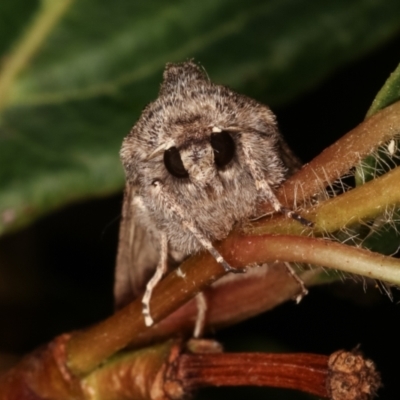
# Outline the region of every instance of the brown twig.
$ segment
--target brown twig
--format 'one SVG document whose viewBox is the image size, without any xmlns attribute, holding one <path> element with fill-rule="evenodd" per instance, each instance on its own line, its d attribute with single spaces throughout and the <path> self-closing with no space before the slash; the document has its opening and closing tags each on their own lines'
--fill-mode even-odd
<svg viewBox="0 0 400 400">
<path fill-rule="evenodd" d="M 328 356 L 313 354 L 279 354 L 245 353 L 228 354 L 223 353 L 219 344 L 212 341 L 191 341 L 189 347 L 180 341 L 172 341 L 135 351 L 119 354 L 81 380 L 71 375 L 65 367 L 65 344 L 68 336 L 63 336 L 23 360 L 21 364 L 0 378 L 0 400 L 43 400 L 47 399 L 60 400 L 70 399 L 81 400 L 118 400 L 122 399 L 151 400 L 180 400 L 185 398 L 195 390 L 207 386 L 265 386 L 298 390 L 334 400 L 368 400 L 373 398 L 380 385 L 380 378 L 373 363 L 355 352 L 340 351 Z"/>
<path fill-rule="evenodd" d="M 351 266 L 354 272 L 364 273 L 369 277 L 379 279 L 383 273 L 391 272 L 400 281 L 400 261 L 396 259 L 338 243 L 321 239 L 285 235 L 241 236 L 236 234 L 231 236 L 217 247 L 232 267 L 241 268 L 251 264 L 273 263 L 275 260 L 301 262 L 333 268 L 347 270 Z M 152 333 L 152 328 L 145 328 L 140 298 L 101 323 L 84 331 L 76 332 L 71 338 L 68 348 L 70 356 L 69 366 L 76 375 L 84 375 L 89 372 L 105 359 L 123 348 L 129 343 L 139 346 L 148 341 Z M 181 265 L 181 271 L 185 278 L 175 272 L 168 275 L 156 288 L 152 297 L 151 306 L 153 319 L 157 322 L 166 317 L 216 280 L 227 273 L 209 254 L 203 253 L 189 259 Z"/>
<path fill-rule="evenodd" d="M 211 331 L 235 324 L 273 308 L 289 299 L 295 299 L 300 291 L 299 284 L 289 276 L 286 266 L 281 263 L 251 269 L 242 275 L 230 275 L 221 279 L 211 287 L 206 289 L 203 293 L 207 301 L 206 330 Z M 189 335 L 193 333 L 194 326 L 197 316 L 197 307 L 195 299 L 192 300 L 158 323 L 149 332 L 142 334 L 143 345 L 162 340 L 179 332 Z M 317 268 L 298 274 L 308 287 L 320 282 L 321 271 Z"/>
<path fill-rule="evenodd" d="M 41 400 L 52 399 L 56 400 L 73 399 L 79 400 L 83 398 L 83 393 L 81 387 L 80 380 L 71 374 L 66 365 L 67 364 L 65 346 L 71 336 L 66 334 L 58 337 L 45 346 L 26 356 L 14 367 L 6 373 L 0 375 L 0 400 Z"/>
<path fill-rule="evenodd" d="M 327 398 L 326 381 L 328 374 L 328 356 L 313 354 L 277 354 L 247 353 L 223 354 L 185 354 L 180 357 L 176 377 L 188 391 L 208 386 L 261 386 L 294 389 Z"/>
<path fill-rule="evenodd" d="M 365 400 L 372 399 L 380 385 L 380 377 L 371 361 L 363 358 L 361 354 L 354 352 L 337 351 L 330 356 L 310 354 L 222 353 L 216 342 L 206 341 L 191 345 L 198 353 L 187 352 L 181 342 L 170 342 L 121 356 L 94 372 L 82 382 L 86 392 L 98 400 L 136 399 L 163 400 L 179 400 L 187 397 L 194 391 L 202 387 L 239 386 L 257 386 L 293 389 L 334 400 Z"/>
<path fill-rule="evenodd" d="M 360 353 L 340 350 L 329 356 L 314 354 L 276 354 L 254 353 L 218 354 L 185 354 L 180 357 L 176 368 L 175 377 L 187 391 L 207 386 L 262 386 L 293 389 L 334 400 L 364 400 L 373 399 L 380 386 L 380 377 L 372 361 L 364 358 Z"/>
</svg>

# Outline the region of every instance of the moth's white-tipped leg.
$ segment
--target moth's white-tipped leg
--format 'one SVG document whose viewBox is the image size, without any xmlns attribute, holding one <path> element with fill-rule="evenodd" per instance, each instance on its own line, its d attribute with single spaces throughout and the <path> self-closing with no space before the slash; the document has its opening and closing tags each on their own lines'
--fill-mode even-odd
<svg viewBox="0 0 400 400">
<path fill-rule="evenodd" d="M 308 294 L 308 291 L 303 281 L 294 270 L 288 262 L 286 262 L 284 263 L 289 273 L 295 281 L 299 284 L 300 288 L 300 293 L 296 296 L 295 300 L 298 305 L 302 299 Z"/>
<path fill-rule="evenodd" d="M 246 271 L 242 269 L 236 269 L 232 267 L 226 262 L 222 256 L 213 246 L 211 242 L 197 227 L 194 222 L 185 218 L 185 213 L 178 203 L 174 201 L 167 192 L 161 190 L 163 186 L 161 182 L 157 181 L 157 186 L 160 190 L 160 195 L 162 196 L 164 201 L 173 212 L 181 218 L 183 227 L 193 234 L 193 235 L 205 249 L 209 251 L 216 261 L 221 264 L 226 272 L 241 273 Z"/>
<path fill-rule="evenodd" d="M 308 227 L 312 228 L 314 225 L 314 223 L 300 216 L 300 215 L 293 211 L 285 207 L 281 206 L 280 207 L 279 211 L 283 214 L 287 216 L 287 217 L 295 220 L 301 224 Z"/>
<path fill-rule="evenodd" d="M 246 141 L 242 146 L 245 156 L 245 161 L 254 180 L 257 190 L 262 193 L 266 200 L 271 204 L 275 211 L 283 214 L 289 218 L 293 219 L 305 226 L 310 227 L 314 225 L 311 221 L 309 221 L 290 209 L 283 206 L 278 199 L 275 194 L 265 177 L 265 171 L 253 160 L 257 159 L 253 154 L 253 149 Z"/>
<path fill-rule="evenodd" d="M 214 247 L 210 241 L 199 231 L 195 225 L 189 222 L 184 221 L 184 225 L 186 229 L 190 231 L 207 251 L 211 252 L 210 253 L 219 264 L 221 264 L 226 272 L 242 273 L 247 271 L 244 269 L 237 269 L 230 266 L 225 260 L 222 256 Z"/>
<path fill-rule="evenodd" d="M 144 317 L 145 323 L 148 327 L 153 325 L 154 321 L 151 315 L 150 308 L 150 302 L 153 290 L 160 281 L 167 270 L 168 254 L 168 245 L 167 236 L 162 233 L 161 240 L 160 260 L 157 266 L 155 273 L 146 286 L 146 290 L 142 299 L 142 307 L 143 305 L 142 313 Z"/>
<path fill-rule="evenodd" d="M 148 303 L 146 303 L 142 302 L 143 306 L 143 310 L 142 312 L 144 317 L 145 323 L 146 326 L 149 327 L 153 325 L 154 324 L 154 320 L 152 318 L 150 314 L 150 311 Z"/>
<path fill-rule="evenodd" d="M 210 242 L 208 244 L 208 248 L 204 243 L 203 245 L 211 254 L 219 264 L 221 264 L 225 271 L 227 272 L 238 273 L 242 273 L 246 272 L 246 269 L 240 269 L 234 268 L 229 265 L 218 251 L 214 248 Z"/>
<path fill-rule="evenodd" d="M 207 305 L 207 301 L 206 297 L 203 292 L 200 292 L 196 297 L 197 315 L 195 323 L 195 326 L 193 334 L 194 338 L 198 338 L 201 337 L 204 331 L 205 326 L 206 314 L 208 306 Z"/>
<path fill-rule="evenodd" d="M 271 204 L 275 211 L 280 213 L 291 219 L 295 220 L 301 224 L 308 227 L 313 227 L 314 224 L 310 221 L 302 217 L 298 214 L 292 210 L 288 208 L 283 206 L 275 195 L 271 188 L 265 180 L 261 181 L 256 181 L 257 189 L 261 190 L 264 194 L 269 203 Z"/>
</svg>

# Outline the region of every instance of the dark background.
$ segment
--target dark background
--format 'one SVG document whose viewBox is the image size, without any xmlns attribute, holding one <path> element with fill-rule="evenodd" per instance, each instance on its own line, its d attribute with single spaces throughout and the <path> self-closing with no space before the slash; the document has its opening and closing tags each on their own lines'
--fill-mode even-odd
<svg viewBox="0 0 400 400">
<path fill-rule="evenodd" d="M 0 299 L 0 352 L 23 354 L 61 333 L 86 326 L 108 316 L 112 311 L 112 283 L 122 196 L 116 195 L 108 198 L 76 204 L 44 218 L 25 230 L 2 238 L 0 242 L 0 260 L 4 267 L 2 285 L 8 285 L 1 292 L 5 299 Z M 290 351 L 312 352 L 328 354 L 340 348 L 351 349 L 359 344 L 366 355 L 374 360 L 382 374 L 384 386 L 380 393 L 380 399 L 398 399 L 398 362 L 400 355 L 398 340 L 400 336 L 400 313 L 397 289 L 393 289 L 393 302 L 377 288 L 370 287 L 365 292 L 361 283 L 348 278 L 346 281 L 312 289 L 300 305 L 290 302 L 270 312 L 216 334 L 227 350 Z M 281 130 L 289 143 L 305 163 L 342 135 L 362 121 L 375 95 L 399 61 L 400 35 L 374 52 L 343 69 L 337 71 L 316 88 L 284 107 L 275 108 Z M 204 399 L 220 396 L 263 398 L 289 398 L 289 392 L 264 389 L 236 389 L 203 390 Z M 293 398 L 307 398 L 296 394 Z"/>
</svg>

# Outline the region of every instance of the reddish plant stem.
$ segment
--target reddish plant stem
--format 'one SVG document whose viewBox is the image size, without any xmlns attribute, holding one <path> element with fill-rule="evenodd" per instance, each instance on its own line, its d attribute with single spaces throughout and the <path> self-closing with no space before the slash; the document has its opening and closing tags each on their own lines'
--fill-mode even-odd
<svg viewBox="0 0 400 400">
<path fill-rule="evenodd" d="M 209 386 L 263 386 L 298 390 L 333 400 L 370 400 L 374 398 L 380 386 L 380 376 L 371 360 L 366 359 L 357 350 L 349 352 L 340 350 L 328 356 L 315 354 L 276 354 L 248 353 L 224 354 L 218 342 L 194 339 L 186 343 L 177 340 L 118 356 L 85 378 L 82 384 L 90 399 L 105 400 L 135 399 L 152 400 L 180 400 L 185 399 L 199 388 Z"/>
<path fill-rule="evenodd" d="M 326 380 L 328 375 L 328 356 L 313 354 L 277 354 L 247 353 L 223 354 L 182 354 L 179 360 L 177 378 L 182 381 L 187 389 L 195 389 L 208 386 L 263 386 L 294 389 L 327 398 Z"/>
<path fill-rule="evenodd" d="M 66 366 L 66 357 L 65 346 L 70 337 L 67 333 L 54 339 L 53 341 L 23 358 L 17 365 L 4 374 L 0 375 L 0 400 L 45 400 L 50 399 L 55 400 L 74 399 L 79 400 L 84 398 L 80 382 L 80 380 L 71 374 Z"/>
<path fill-rule="evenodd" d="M 300 201 L 309 198 L 322 190 L 328 185 L 341 177 L 382 144 L 390 140 L 400 133 L 400 100 L 375 114 L 364 121 L 322 152 L 309 163 L 305 164 L 300 170 L 284 182 L 277 194 L 279 199 L 285 204 L 292 208 L 296 199 Z M 265 204 L 265 211 L 273 211 L 271 204 Z"/>
<path fill-rule="evenodd" d="M 359 273 L 375 279 L 381 279 L 383 275 L 391 274 L 395 283 L 400 282 L 399 260 L 357 248 L 321 239 L 285 235 L 243 236 L 232 234 L 222 243 L 217 246 L 226 260 L 235 268 L 240 268 L 253 263 L 259 264 L 275 262 L 277 260 L 292 262 L 301 262 Z M 130 343 L 136 347 L 149 342 L 153 327 L 147 328 L 144 323 L 140 298 L 104 321 L 83 331 L 74 333 L 68 345 L 69 367 L 74 374 L 82 376 L 90 372 L 104 360 Z M 219 278 L 226 274 L 222 267 L 208 254 L 202 253 L 185 261 L 181 266 L 182 277 L 175 272 L 168 275 L 157 285 L 152 296 L 151 305 L 153 319 L 158 322 L 169 315 Z"/>
<path fill-rule="evenodd" d="M 244 274 L 233 274 L 220 280 L 210 288 L 206 289 L 203 293 L 207 300 L 206 331 L 213 332 L 217 329 L 235 324 L 273 308 L 289 299 L 295 299 L 299 294 L 301 290 L 298 283 L 289 275 L 287 267 L 281 263 L 250 269 Z M 151 333 L 142 335 L 142 345 L 148 345 L 157 341 L 165 340 L 166 337 L 170 337 L 178 332 L 189 335 L 193 334 L 194 326 L 198 313 L 195 299 L 192 300 L 152 327 Z M 319 282 L 321 272 L 318 268 L 300 274 L 301 278 L 309 287 Z"/>
</svg>

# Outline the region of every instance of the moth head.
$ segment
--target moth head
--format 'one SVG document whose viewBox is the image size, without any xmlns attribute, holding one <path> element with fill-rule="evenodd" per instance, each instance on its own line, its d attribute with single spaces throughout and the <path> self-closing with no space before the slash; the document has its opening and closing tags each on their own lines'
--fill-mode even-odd
<svg viewBox="0 0 400 400">
<path fill-rule="evenodd" d="M 202 81 L 209 81 L 205 72 L 202 68 L 197 65 L 192 61 L 181 63 L 167 63 L 163 75 L 163 81 L 160 90 L 159 96 L 169 95 L 173 92 L 181 89 L 185 90 L 188 85 L 192 85 Z"/>
<path fill-rule="evenodd" d="M 163 154 L 163 164 L 170 177 L 174 180 L 185 184 L 190 183 L 199 188 L 203 188 L 208 187 L 208 193 L 222 193 L 223 188 L 220 173 L 228 169 L 232 168 L 235 161 L 236 149 L 235 141 L 229 132 L 219 130 L 216 132 L 212 132 L 200 139 L 189 141 L 178 147 L 172 146 L 166 149 Z"/>
<path fill-rule="evenodd" d="M 198 186 L 228 186 L 226 180 L 231 180 L 231 188 L 235 180 L 244 184 L 243 175 L 246 171 L 249 178 L 260 179 L 260 175 L 265 174 L 269 184 L 275 186 L 283 180 L 286 169 L 279 155 L 279 144 L 281 139 L 276 126 L 275 118 L 269 108 L 245 96 L 236 93 L 225 87 L 211 83 L 203 69 L 191 61 L 178 64 L 167 64 L 165 69 L 158 99 L 147 106 L 139 120 L 125 140 L 121 151 L 121 155 L 127 177 L 131 182 L 141 180 L 142 184 L 149 184 L 155 179 L 168 181 L 181 187 L 183 183 L 192 183 Z M 257 178 L 253 172 L 257 170 Z M 251 148 L 250 152 L 244 150 Z"/>
<path fill-rule="evenodd" d="M 199 170 L 204 172 L 212 169 L 222 170 L 228 167 L 235 157 L 236 147 L 234 140 L 229 132 L 219 130 L 213 133 L 204 140 L 179 149 L 175 146 L 170 147 L 164 151 L 163 160 L 165 166 L 168 172 L 176 178 L 183 179 L 189 178 L 189 171 L 194 170 Z"/>
</svg>

